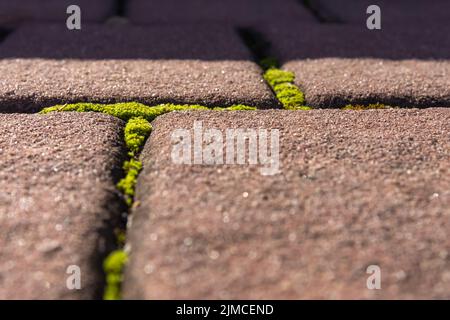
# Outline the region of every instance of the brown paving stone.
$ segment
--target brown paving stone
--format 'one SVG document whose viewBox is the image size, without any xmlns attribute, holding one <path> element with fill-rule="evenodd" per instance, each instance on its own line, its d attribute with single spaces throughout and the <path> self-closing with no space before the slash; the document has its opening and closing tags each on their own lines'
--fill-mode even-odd
<svg viewBox="0 0 450 320">
<path fill-rule="evenodd" d="M 382 103 L 407 107 L 416 106 L 424 107 L 431 106 L 450 106 L 450 40 L 447 35 L 448 28 L 431 27 L 427 29 L 393 27 L 384 29 L 380 32 L 373 32 L 366 29 L 353 26 L 292 23 L 277 23 L 260 29 L 272 45 L 273 54 L 281 59 L 284 68 L 296 72 L 296 82 L 305 93 L 307 104 L 317 107 L 338 107 L 351 103 Z"/>
<path fill-rule="evenodd" d="M 431 1 L 425 0 L 380 0 L 376 1 L 368 0 L 313 0 L 311 2 L 316 9 L 339 19 L 340 21 L 350 23 L 359 23 L 365 26 L 368 15 L 366 11 L 369 6 L 375 4 L 381 8 L 382 18 L 382 23 L 388 23 L 397 24 L 405 22 L 419 24 L 423 24 L 423 28 L 426 28 L 428 23 L 439 23 L 443 25 L 448 23 L 450 16 L 450 3 L 445 0 L 435 0 Z"/>
<path fill-rule="evenodd" d="M 296 83 L 305 94 L 306 104 L 316 107 L 325 108 L 333 108 L 340 107 L 350 104 L 361 104 L 380 103 L 392 106 L 409 107 L 450 107 L 450 61 L 430 61 L 414 60 L 388 61 L 380 59 L 347 59 L 325 58 L 327 59 L 303 60 L 297 60 L 285 64 L 282 68 L 292 71 L 296 74 Z"/>
<path fill-rule="evenodd" d="M 263 23 L 277 19 L 281 20 L 288 19 L 296 19 L 304 21 L 314 21 L 313 17 L 297 0 L 229 0 L 225 1 L 215 0 L 191 0 L 187 1 L 179 0 L 129 0 L 127 7 L 127 16 L 133 23 L 146 24 L 153 23 L 216 22 L 226 23 L 241 26 L 248 26 L 257 23 Z"/>
<path fill-rule="evenodd" d="M 0 26 L 15 27 L 24 22 L 37 21 L 54 21 L 65 25 L 67 19 L 69 15 L 65 12 L 70 5 L 76 5 L 80 6 L 82 17 L 82 21 L 89 22 L 95 21 L 100 22 L 115 14 L 117 9 L 115 0 L 97 0 L 93 1 L 87 0 L 41 0 L 37 1 L 33 0 L 22 0 L 18 1 L 0 0 Z"/>
<path fill-rule="evenodd" d="M 138 206 L 134 211 L 129 237 L 131 256 L 125 275 L 124 294 L 126 298 L 151 299 L 213 299 L 217 298 L 248 299 L 353 298 L 450 298 L 449 263 L 450 169 L 450 109 L 349 111 L 319 110 L 300 112 L 285 111 L 173 113 L 159 117 L 153 124 L 154 130 L 143 152 L 144 170 L 139 177 L 137 197 Z M 203 128 L 260 128 L 280 130 L 281 174 L 262 177 L 258 166 L 228 166 L 174 165 L 171 160 L 171 133 L 178 128 L 192 129 L 194 120 L 203 121 Z M 366 267 L 373 264 L 380 265 L 382 272 L 382 290 L 366 290 Z"/>
<path fill-rule="evenodd" d="M 284 62 L 297 59 L 330 58 L 378 58 L 395 60 L 412 59 L 430 60 L 435 59 L 450 59 L 450 40 L 448 36 L 450 25 L 444 26 L 431 25 L 426 28 L 411 24 L 401 24 L 387 26 L 380 31 L 373 31 L 353 25 L 307 23 L 292 21 L 285 21 L 258 26 L 257 30 L 271 43 L 272 54 Z"/>
<path fill-rule="evenodd" d="M 243 104 L 265 107 L 271 107 L 277 103 L 271 91 L 262 79 L 262 72 L 256 64 L 251 61 L 251 55 L 233 28 L 212 25 L 207 28 L 203 25 L 189 26 L 160 26 L 143 28 L 122 26 L 99 26 L 91 25 L 79 32 L 70 32 L 59 26 L 33 26 L 25 27 L 12 35 L 1 45 L 0 71 L 8 76 L 0 79 L 0 111 L 32 111 L 52 104 L 84 101 L 101 102 L 137 101 L 149 104 L 168 103 L 197 103 L 207 105 L 220 105 Z"/>
<path fill-rule="evenodd" d="M 100 114 L 59 113 L 48 115 L 38 115 L 0 114 L 1 131 L 0 150 L 2 157 L 0 164 L 0 229 L 0 299 L 89 299 L 101 297 L 104 278 L 102 274 L 102 259 L 114 246 L 113 228 L 117 225 L 122 208 L 115 187 L 116 177 L 119 172 L 125 151 L 122 140 L 123 122 L 115 118 Z M 68 290 L 66 286 L 66 270 L 69 265 L 78 265 L 81 269 L 81 290 Z"/>
<path fill-rule="evenodd" d="M 62 24 L 28 24 L 15 31 L 4 43 L 1 47 L 0 58 L 37 58 L 60 59 L 149 59 L 153 60 L 166 59 L 172 59 L 185 60 L 189 59 L 206 60 L 243 60 L 250 59 L 250 54 L 235 30 L 231 27 L 213 24 L 166 25 L 138 27 L 129 25 L 85 24 L 80 31 L 70 31 Z"/>
</svg>

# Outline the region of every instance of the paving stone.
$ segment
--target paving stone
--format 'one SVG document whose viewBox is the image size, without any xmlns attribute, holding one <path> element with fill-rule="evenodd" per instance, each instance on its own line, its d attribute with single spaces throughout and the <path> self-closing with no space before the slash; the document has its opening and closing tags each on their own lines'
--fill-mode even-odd
<svg viewBox="0 0 450 320">
<path fill-rule="evenodd" d="M 251 61 L 251 55 L 236 33 L 229 27 L 198 25 L 196 26 L 161 26 L 144 28 L 97 26 L 88 26 L 79 33 L 70 32 L 59 26 L 29 26 L 13 34 L 1 45 L 0 71 L 8 76 L 1 79 L 0 100 L 0 111 L 33 111 L 53 104 L 85 101 L 105 102 L 137 101 L 152 105 L 162 103 L 197 103 L 211 106 L 221 105 L 244 104 L 262 107 L 270 107 L 278 103 L 262 78 L 262 72 L 258 66 Z M 40 41 L 29 41 L 30 36 Z"/>
<path fill-rule="evenodd" d="M 369 6 L 375 4 L 379 6 L 381 10 L 382 23 L 400 24 L 405 22 L 407 23 L 424 24 L 423 27 L 426 28 L 426 24 L 431 23 L 448 24 L 450 5 L 448 1 L 444 0 L 436 0 L 432 1 L 420 0 L 379 0 L 375 2 L 368 0 L 355 0 L 351 1 L 343 0 L 314 0 L 310 2 L 317 10 L 325 12 L 339 19 L 339 21 L 353 23 L 359 23 L 365 25 L 369 15 L 365 12 Z"/>
<path fill-rule="evenodd" d="M 431 108 L 426 110 L 410 109 L 357 111 L 319 110 L 294 112 L 281 110 L 246 112 L 205 112 L 173 113 L 161 116 L 153 123 L 154 129 L 142 155 L 144 169 L 138 180 L 137 203 L 129 232 L 130 260 L 125 272 L 124 293 L 126 298 L 149 299 L 217 299 L 386 298 L 449 298 L 448 269 L 450 198 L 450 137 L 450 109 Z M 175 129 L 192 129 L 195 121 L 201 121 L 204 129 L 218 128 L 223 134 L 226 129 L 247 128 L 280 129 L 280 174 L 263 177 L 260 165 L 178 165 L 173 163 L 171 155 L 174 142 L 171 137 Z M 366 267 L 378 264 L 382 273 L 382 290 L 368 290 Z"/>
<path fill-rule="evenodd" d="M 127 16 L 132 22 L 141 24 L 156 23 L 163 23 L 204 22 L 202 21 L 227 23 L 242 26 L 246 26 L 278 19 L 282 20 L 287 19 L 296 19 L 304 21 L 314 21 L 314 17 L 296 0 L 229 0 L 225 1 L 193 0 L 188 1 L 176 0 L 130 0 L 127 5 Z"/>
<path fill-rule="evenodd" d="M 374 103 L 378 102 L 398 106 L 442 107 L 450 105 L 450 40 L 447 35 L 448 28 L 431 27 L 422 31 L 416 28 L 387 28 L 379 32 L 374 32 L 354 26 L 284 23 L 261 27 L 261 31 L 272 44 L 272 52 L 283 61 L 283 68 L 296 72 L 296 82 L 305 93 L 307 104 L 317 107 L 338 107 L 351 103 Z"/>
<path fill-rule="evenodd" d="M 48 23 L 49 24 L 27 24 L 10 35 L 1 47 L 0 58 L 36 58 L 59 59 L 144 59 L 159 60 L 169 59 L 184 60 L 249 60 L 251 56 L 249 51 L 233 28 L 215 24 L 165 25 L 140 27 L 136 26 L 107 24 L 87 24 L 79 31 L 68 30 L 64 25 Z"/>
<path fill-rule="evenodd" d="M 122 209 L 115 187 L 116 177 L 119 173 L 125 152 L 122 140 L 123 122 L 115 118 L 100 114 L 59 113 L 47 115 L 0 114 L 1 131 L 0 144 L 1 161 L 0 166 L 0 244 L 0 299 L 87 299 L 100 298 L 103 287 L 102 261 L 104 256 L 114 248 L 113 228 L 117 225 Z M 70 290 L 66 287 L 67 269 L 71 265 L 78 265 L 81 271 L 81 290 Z"/>
<path fill-rule="evenodd" d="M 325 108 L 332 108 L 341 107 L 350 104 L 360 104 L 365 105 L 373 103 L 380 103 L 392 106 L 407 107 L 450 107 L 450 61 L 425 61 L 417 60 L 387 61 L 379 59 L 341 59 L 329 58 L 319 60 L 293 61 L 284 65 L 285 69 L 293 71 L 297 76 L 295 81 L 305 94 L 306 104 L 316 107 Z"/>
<path fill-rule="evenodd" d="M 450 31 L 450 26 L 443 26 L 432 25 L 423 28 L 409 24 L 394 25 L 388 26 L 380 31 L 372 31 L 352 25 L 324 24 L 287 21 L 272 23 L 256 28 L 271 45 L 272 54 L 284 62 L 297 59 L 330 58 L 377 58 L 393 60 L 411 59 L 432 60 L 450 60 L 450 40 L 447 35 Z"/>
<path fill-rule="evenodd" d="M 53 21 L 61 23 L 65 26 L 68 17 L 67 8 L 71 5 L 77 5 L 81 8 L 82 21 L 87 22 L 97 21 L 98 22 L 104 21 L 109 17 L 115 15 L 117 8 L 116 0 L 98 0 L 94 1 L 84 0 L 42 0 L 38 1 L 32 0 L 22 0 L 18 1 L 0 0 L 0 26 L 12 27 L 16 27 L 24 22 L 37 21 Z"/>
</svg>

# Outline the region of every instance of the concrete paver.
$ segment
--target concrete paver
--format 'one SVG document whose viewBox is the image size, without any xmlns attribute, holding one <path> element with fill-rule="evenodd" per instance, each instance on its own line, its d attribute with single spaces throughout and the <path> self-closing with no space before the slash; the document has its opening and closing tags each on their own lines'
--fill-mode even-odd
<svg viewBox="0 0 450 320">
<path fill-rule="evenodd" d="M 1 46 L 0 61 L 0 71 L 8 76 L 0 79 L 0 111 L 34 111 L 53 104 L 85 101 L 94 102 L 112 102 L 137 101 L 152 105 L 160 103 L 197 103 L 212 106 L 221 105 L 244 104 L 261 107 L 271 107 L 278 104 L 270 89 L 264 82 L 259 67 L 251 61 L 251 55 L 235 31 L 227 27 L 210 25 L 207 29 L 204 25 L 191 26 L 117 27 L 93 25 L 85 27 L 80 33 L 73 33 L 60 26 L 32 26 L 26 27 L 9 36 Z"/>
<path fill-rule="evenodd" d="M 226 23 L 238 26 L 248 26 L 257 23 L 267 22 L 276 19 L 295 19 L 305 21 L 314 21 L 314 17 L 303 7 L 301 3 L 295 0 L 233 0 L 221 1 L 199 0 L 182 1 L 178 0 L 130 0 L 127 5 L 127 17 L 134 23 L 142 24 L 176 22 L 176 23 L 208 22 L 215 22 Z"/>
<path fill-rule="evenodd" d="M 382 23 L 393 24 L 409 23 L 422 24 L 425 29 L 429 23 L 437 23 L 443 25 L 448 24 L 450 5 L 447 0 L 436 0 L 432 1 L 422 0 L 397 0 L 393 1 L 389 0 L 379 0 L 375 2 L 368 0 L 354 0 L 350 1 L 344 0 L 313 0 L 312 3 L 318 10 L 326 12 L 337 18 L 341 21 L 347 23 L 359 23 L 365 26 L 368 15 L 366 12 L 369 6 L 375 4 L 379 6 L 381 10 Z"/>
<path fill-rule="evenodd" d="M 359 104 L 366 105 L 373 103 L 380 103 L 392 106 L 407 107 L 450 107 L 450 61 L 428 61 L 414 60 L 388 61 L 380 59 L 342 59 L 329 58 L 313 60 L 298 60 L 287 63 L 282 67 L 293 72 L 297 75 L 295 82 L 303 90 L 307 104 L 318 108 L 333 108 Z"/>
<path fill-rule="evenodd" d="M 446 28 L 431 27 L 425 30 L 416 27 L 385 29 L 379 32 L 373 32 L 363 28 L 352 26 L 294 23 L 279 23 L 262 27 L 261 31 L 271 43 L 274 55 L 280 58 L 284 68 L 296 72 L 296 84 L 304 91 L 307 104 L 317 107 L 340 107 L 347 104 L 368 103 L 382 103 L 405 107 L 450 106 L 449 75 L 450 41 L 446 35 Z"/>
<path fill-rule="evenodd" d="M 75 4 L 80 7 L 83 21 L 88 22 L 101 22 L 116 14 L 117 4 L 116 0 L 98 0 L 94 1 L 84 0 L 79 0 L 75 1 L 69 0 L 43 0 L 39 1 L 29 0 L 12 1 L 4 0 L 0 0 L 0 27 L 16 27 L 23 23 L 34 21 L 54 21 L 65 25 L 66 21 L 69 16 L 66 9 L 71 5 Z"/>
<path fill-rule="evenodd" d="M 136 203 L 128 239 L 131 250 L 130 262 L 125 270 L 124 297 L 143 299 L 217 299 L 384 298 L 449 298 L 448 268 L 450 197 L 450 159 L 448 153 L 450 146 L 450 109 L 431 109 L 349 111 L 327 110 L 300 111 L 212 112 L 170 113 L 153 122 L 154 130 L 143 152 L 144 169 L 139 178 Z M 258 165 L 181 165 L 173 163 L 171 156 L 175 142 L 171 138 L 175 129 L 193 130 L 194 121 L 201 121 L 204 129 L 218 129 L 223 133 L 230 128 L 280 129 L 280 173 L 272 176 L 262 176 Z M 378 264 L 382 273 L 382 290 L 368 290 L 366 267 Z"/>
<path fill-rule="evenodd" d="M 0 151 L 2 158 L 0 165 L 0 244 L 0 299 L 92 299 L 101 297 L 103 287 L 102 260 L 115 246 L 113 230 L 118 224 L 123 207 L 114 186 L 125 154 L 122 135 L 123 121 L 101 114 L 58 113 L 47 115 L 34 115 L 4 114 L 0 115 L 1 130 Z M 79 266 L 81 273 L 81 290 L 68 290 L 66 280 L 74 273 L 74 269 L 67 269 L 70 265 Z"/>
</svg>

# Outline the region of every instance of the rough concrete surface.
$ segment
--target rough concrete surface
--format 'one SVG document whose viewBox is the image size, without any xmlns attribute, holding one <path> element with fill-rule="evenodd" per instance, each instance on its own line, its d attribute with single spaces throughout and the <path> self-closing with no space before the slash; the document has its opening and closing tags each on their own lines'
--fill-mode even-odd
<svg viewBox="0 0 450 320">
<path fill-rule="evenodd" d="M 288 20 L 273 22 L 259 26 L 255 28 L 270 42 L 272 54 L 283 62 L 296 59 L 331 58 L 375 58 L 397 60 L 412 59 L 431 60 L 450 59 L 450 40 L 448 36 L 450 29 L 450 25 L 439 26 L 432 24 L 425 27 L 411 23 L 403 23 L 384 25 L 382 30 L 373 31 L 354 25 L 332 24 L 322 24 Z"/>
<path fill-rule="evenodd" d="M 450 107 L 450 61 L 433 61 L 411 60 L 394 61 L 379 59 L 349 59 L 327 58 L 325 59 L 303 60 L 295 60 L 284 65 L 284 69 L 292 71 L 296 74 L 295 82 L 305 94 L 306 104 L 321 108 L 333 108 L 340 107 L 350 104 L 361 104 L 380 103 L 392 106 L 411 107 Z"/>
<path fill-rule="evenodd" d="M 226 106 L 234 104 L 245 104 L 264 108 L 278 106 L 277 101 L 262 77 L 262 71 L 251 59 L 251 55 L 235 31 L 231 28 L 216 25 L 206 28 L 200 25 L 187 27 L 177 26 L 160 26 L 144 28 L 96 26 L 90 25 L 80 33 L 65 37 L 69 32 L 58 26 L 28 26 L 11 35 L 0 47 L 0 72 L 5 75 L 0 81 L 0 110 L 4 112 L 24 112 L 34 111 L 57 103 L 84 102 L 111 102 L 138 101 L 152 105 L 162 103 L 196 103 L 212 106 Z"/>
<path fill-rule="evenodd" d="M 116 0 L 97 0 L 93 1 L 87 0 L 41 0 L 37 1 L 33 0 L 22 0 L 18 1 L 0 0 L 0 26 L 7 27 L 16 27 L 31 21 L 53 21 L 61 23 L 65 26 L 68 17 L 67 8 L 71 5 L 77 5 L 80 7 L 83 21 L 91 21 L 101 22 L 116 14 L 117 4 Z"/>
<path fill-rule="evenodd" d="M 72 31 L 67 29 L 65 24 L 43 23 L 31 23 L 25 25 L 13 32 L 1 46 L 0 57 L 5 58 L 32 58 L 65 59 L 147 59 L 155 60 L 166 59 L 188 60 L 192 59 L 203 60 L 243 60 L 251 58 L 250 52 L 242 42 L 236 30 L 232 27 L 215 23 L 204 24 L 200 23 L 187 25 L 173 24 L 168 24 L 148 26 L 137 26 L 126 24 L 92 24 L 84 23 L 81 31 Z"/>
<path fill-rule="evenodd" d="M 126 10 L 126 15 L 133 23 L 144 24 L 160 23 L 213 22 L 220 22 L 243 27 L 266 22 L 276 19 L 295 19 L 305 21 L 314 21 L 314 17 L 305 8 L 299 1 L 293 0 L 229 0 L 225 1 L 197 0 L 184 1 L 178 0 L 130 0 L 127 5 Z"/>
<path fill-rule="evenodd" d="M 2 159 L 0 166 L 0 242 L 0 299 L 100 299 L 103 289 L 102 258 L 115 247 L 113 230 L 118 224 L 122 208 L 115 186 L 125 152 L 122 138 L 123 122 L 109 116 L 97 114 L 59 113 L 47 115 L 0 115 L 1 130 L 0 149 Z M 81 290 L 69 290 L 65 284 L 70 275 L 65 272 L 70 265 L 79 266 L 81 273 Z"/>
<path fill-rule="evenodd" d="M 139 178 L 137 198 L 129 231 L 130 261 L 125 271 L 124 298 L 151 299 L 215 299 L 392 298 L 449 298 L 450 282 L 449 268 L 450 162 L 450 109 L 349 111 L 323 110 L 306 111 L 208 112 L 173 113 L 162 116 L 153 122 L 154 130 L 143 152 L 144 170 Z M 170 137 L 175 129 L 192 129 L 194 120 L 202 121 L 203 128 L 217 128 L 223 131 L 230 128 L 280 129 L 281 173 L 271 176 L 262 176 L 258 165 L 175 165 L 170 158 L 174 143 Z M 378 264 L 382 273 L 382 290 L 368 290 L 366 267 Z"/>
<path fill-rule="evenodd" d="M 406 22 L 421 25 L 425 28 L 431 23 L 437 23 L 443 25 L 448 24 L 450 4 L 447 0 L 435 0 L 431 1 L 423 0 L 379 0 L 375 2 L 370 0 L 312 0 L 310 4 L 320 12 L 323 12 L 341 22 L 359 24 L 365 27 L 368 16 L 367 8 L 372 5 L 378 5 L 381 10 L 381 19 L 382 23 L 391 23 L 395 24 Z"/>
<path fill-rule="evenodd" d="M 450 62 L 450 41 L 447 28 L 432 27 L 425 29 L 415 26 L 400 25 L 391 29 L 387 27 L 375 32 L 357 26 L 302 23 L 287 21 L 260 27 L 260 30 L 271 44 L 271 52 L 282 60 L 283 68 L 296 72 L 296 82 L 304 92 L 307 104 L 316 107 L 340 107 L 350 103 L 382 103 L 406 107 L 428 107 L 432 106 L 443 107 L 450 106 Z"/>
</svg>

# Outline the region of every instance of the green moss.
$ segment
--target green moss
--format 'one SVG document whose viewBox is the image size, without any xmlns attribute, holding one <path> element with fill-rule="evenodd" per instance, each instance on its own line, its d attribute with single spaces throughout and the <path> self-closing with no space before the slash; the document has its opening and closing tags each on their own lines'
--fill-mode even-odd
<svg viewBox="0 0 450 320">
<path fill-rule="evenodd" d="M 117 183 L 117 187 L 125 196 L 125 201 L 130 207 L 133 203 L 135 191 L 135 187 L 137 182 L 137 178 L 139 174 L 142 169 L 142 163 L 134 158 L 132 158 L 128 161 L 125 161 L 123 168 L 126 174 L 124 178 L 120 180 L 118 184 Z"/>
<path fill-rule="evenodd" d="M 135 118 L 131 118 L 127 123 L 124 130 L 125 136 L 125 142 L 131 156 L 136 155 L 144 144 L 146 139 L 149 135 L 152 129 L 151 124 L 146 120 L 141 117 L 137 117 Z"/>
<path fill-rule="evenodd" d="M 255 107 L 251 107 L 243 105 L 233 105 L 235 106 L 227 107 L 216 107 L 211 110 L 220 111 L 248 111 L 257 110 L 257 108 Z"/>
<path fill-rule="evenodd" d="M 59 105 L 42 110 L 41 113 L 45 114 L 46 113 L 58 111 L 94 112 L 99 112 L 111 115 L 119 118 L 125 121 L 127 121 L 132 118 L 140 117 L 150 122 L 160 115 L 173 111 L 197 109 L 206 110 L 209 108 L 199 105 L 184 105 L 164 104 L 152 107 L 147 106 L 143 104 L 135 102 L 126 102 L 128 103 L 104 104 L 82 103 Z"/>
<path fill-rule="evenodd" d="M 201 105 L 187 105 L 163 104 L 151 107 L 135 102 L 128 102 L 126 103 L 106 104 L 82 103 L 59 105 L 43 109 L 40 113 L 44 114 L 52 112 L 70 111 L 81 112 L 98 112 L 108 114 L 119 118 L 125 121 L 139 117 L 151 122 L 157 117 L 165 113 L 174 111 L 193 110 L 210 110 L 212 109 Z M 226 108 L 216 108 L 222 110 L 254 110 L 255 108 L 242 105 L 236 105 Z"/>
<path fill-rule="evenodd" d="M 115 234 L 117 243 L 117 247 L 121 248 L 125 245 L 126 239 L 126 234 L 125 230 L 120 228 L 116 228 L 115 230 Z"/>
<path fill-rule="evenodd" d="M 264 77 L 267 82 L 275 93 L 277 98 L 282 104 L 285 109 L 292 110 L 307 110 L 312 109 L 304 105 L 305 101 L 303 92 L 294 84 L 295 77 L 294 73 L 275 68 L 271 68 L 265 72 Z"/>
<path fill-rule="evenodd" d="M 387 109 L 392 108 L 386 105 L 378 103 L 374 104 L 364 105 L 348 105 L 342 108 L 342 110 L 361 110 L 378 109 Z"/>
<path fill-rule="evenodd" d="M 103 268 L 106 275 L 106 285 L 103 297 L 105 301 L 106 300 L 121 300 L 121 286 L 123 278 L 123 270 L 128 260 L 128 256 L 125 251 L 121 250 L 115 250 L 109 254 L 107 258 L 103 261 Z"/>
<path fill-rule="evenodd" d="M 265 72 L 264 77 L 271 87 L 275 87 L 277 85 L 285 83 L 294 83 L 295 77 L 294 73 L 293 72 L 281 70 L 282 69 L 271 68 Z"/>
</svg>

